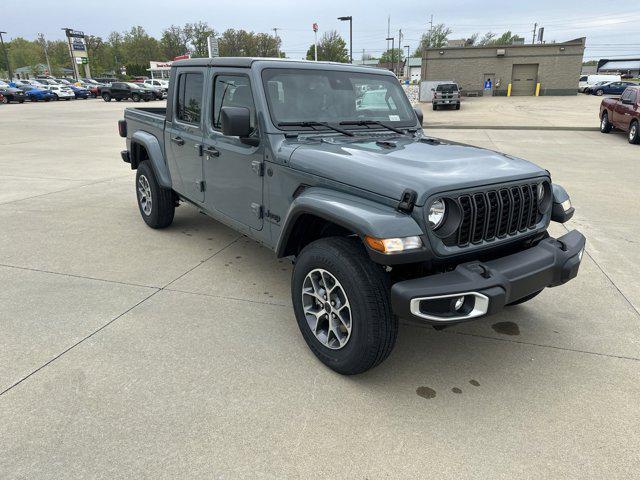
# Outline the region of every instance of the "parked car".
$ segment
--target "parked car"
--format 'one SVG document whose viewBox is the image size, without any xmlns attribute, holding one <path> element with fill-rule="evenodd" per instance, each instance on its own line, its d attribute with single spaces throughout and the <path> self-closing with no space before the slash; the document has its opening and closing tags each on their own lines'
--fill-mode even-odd
<svg viewBox="0 0 640 480">
<path fill-rule="evenodd" d="M 586 238 L 575 229 L 557 239 L 548 232 L 550 221 L 565 223 L 575 212 L 564 188 L 551 182 L 550 172 L 525 160 L 476 147 L 425 136 L 422 127 L 422 110 L 414 110 L 393 72 L 339 64 L 225 57 L 174 61 L 171 70 L 171 91 L 167 108 L 127 108 L 118 124 L 119 134 L 127 139 L 122 158 L 136 173 L 134 188 L 141 217 L 150 228 L 169 228 L 180 200 L 294 261 L 291 286 L 293 310 L 303 338 L 320 361 L 341 374 L 359 374 L 382 362 L 394 347 L 400 317 L 442 326 L 486 316 L 532 299 L 544 289 L 566 283 L 578 274 Z M 384 102 L 356 104 L 362 83 L 385 92 Z M 535 316 L 535 305 L 527 312 Z"/>
<path fill-rule="evenodd" d="M 456 110 L 460 109 L 461 104 L 459 86 L 455 83 L 443 83 L 437 85 L 433 90 L 434 92 L 432 102 L 433 110 L 437 110 L 441 106 L 454 106 Z"/>
<path fill-rule="evenodd" d="M 598 85 L 590 89 L 591 93 L 598 96 L 602 96 L 603 94 L 620 95 L 627 87 L 637 85 L 636 83 L 625 81 L 617 81 L 615 82 L 610 82 Z"/>
<path fill-rule="evenodd" d="M 161 89 L 161 90 L 165 92 L 165 97 L 168 92 L 169 84 L 168 80 L 158 79 L 146 79 L 143 83 L 150 86 Z"/>
<path fill-rule="evenodd" d="M 580 77 L 579 82 L 578 90 L 581 92 L 585 92 L 589 88 L 595 86 L 596 84 L 603 83 L 612 82 L 621 80 L 621 76 L 619 75 L 590 74 L 592 75 L 584 75 Z"/>
<path fill-rule="evenodd" d="M 101 89 L 101 95 L 104 101 L 109 102 L 113 99 L 117 101 L 128 99 L 130 99 L 135 102 L 138 102 L 142 100 L 146 102 L 155 98 L 154 92 L 143 88 L 137 84 L 130 82 L 113 82 L 110 87 L 105 87 Z"/>
<path fill-rule="evenodd" d="M 72 89 L 67 86 L 61 85 L 54 85 L 48 84 L 45 88 L 54 94 L 57 100 L 67 100 L 75 99 L 75 94 Z"/>
<path fill-rule="evenodd" d="M 88 89 L 84 88 L 78 87 L 72 84 L 71 84 L 67 87 L 72 90 L 74 94 L 76 99 L 87 99 L 90 95 L 91 97 L 91 93 Z"/>
<path fill-rule="evenodd" d="M 152 92 L 154 95 L 154 99 L 156 99 L 161 100 L 165 98 L 165 94 L 164 91 L 158 88 L 149 85 L 144 83 L 136 83 L 136 85 L 145 90 Z"/>
<path fill-rule="evenodd" d="M 640 86 L 631 86 L 627 87 L 619 99 L 610 98 L 606 98 L 602 100 L 600 108 L 600 131 L 603 133 L 609 133 L 614 127 L 628 133 L 628 139 L 629 143 L 636 144 L 640 143 Z"/>
<path fill-rule="evenodd" d="M 27 97 L 22 90 L 8 86 L 5 82 L 1 82 L 5 85 L 0 85 L 0 92 L 3 96 L 3 103 L 12 103 L 10 102 L 24 103 Z"/>
<path fill-rule="evenodd" d="M 24 85 L 20 88 L 25 94 L 29 100 L 33 102 L 42 101 L 48 102 L 56 99 L 55 95 L 50 91 L 46 89 L 42 88 L 38 88 L 30 85 Z"/>
</svg>

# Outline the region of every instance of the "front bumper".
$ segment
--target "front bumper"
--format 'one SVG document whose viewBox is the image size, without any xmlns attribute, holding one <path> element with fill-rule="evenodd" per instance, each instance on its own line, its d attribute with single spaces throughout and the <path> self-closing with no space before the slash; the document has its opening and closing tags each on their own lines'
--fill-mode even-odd
<svg viewBox="0 0 640 480">
<path fill-rule="evenodd" d="M 398 282 L 392 286 L 391 293 L 392 309 L 396 315 L 406 318 L 413 318 L 435 324 L 450 324 L 495 313 L 508 304 L 517 301 L 546 287 L 553 287 L 566 283 L 577 275 L 586 240 L 582 234 L 574 230 L 557 239 L 547 237 L 536 246 L 514 254 L 486 262 L 470 262 L 459 265 L 453 271 L 421 278 Z M 464 296 L 464 302 L 459 311 L 454 310 L 455 301 Z"/>
</svg>

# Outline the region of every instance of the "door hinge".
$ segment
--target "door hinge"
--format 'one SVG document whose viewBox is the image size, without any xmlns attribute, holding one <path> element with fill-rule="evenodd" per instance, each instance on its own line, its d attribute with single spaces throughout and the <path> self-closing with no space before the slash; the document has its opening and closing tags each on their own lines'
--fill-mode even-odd
<svg viewBox="0 0 640 480">
<path fill-rule="evenodd" d="M 255 203 L 251 203 L 251 208 L 252 212 L 256 215 L 256 217 L 260 219 L 263 218 L 263 206 L 259 204 Z"/>
<path fill-rule="evenodd" d="M 199 186 L 199 191 L 201 192 L 205 192 L 206 188 L 206 182 L 203 180 L 202 180 L 198 182 Z"/>
<path fill-rule="evenodd" d="M 201 144 L 197 144 L 193 146 L 197 151 L 197 155 L 201 157 L 203 156 L 203 145 Z"/>
<path fill-rule="evenodd" d="M 259 176 L 263 176 L 264 174 L 264 163 L 260 161 L 252 161 L 251 164 L 251 169 Z"/>
</svg>

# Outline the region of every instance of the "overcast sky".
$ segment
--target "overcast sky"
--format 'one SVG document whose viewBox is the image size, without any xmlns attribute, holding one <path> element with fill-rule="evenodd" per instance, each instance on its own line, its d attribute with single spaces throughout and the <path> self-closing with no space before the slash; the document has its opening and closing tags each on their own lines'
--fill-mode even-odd
<svg viewBox="0 0 640 480">
<path fill-rule="evenodd" d="M 545 27 L 545 40 L 563 41 L 582 36 L 587 36 L 586 59 L 617 56 L 640 57 L 640 2 L 636 0 L 591 1 L 538 0 L 533 2 L 496 0 L 467 0 L 431 2 L 416 0 L 392 1 L 278 0 L 267 1 L 247 0 L 102 0 L 85 2 L 65 0 L 1 0 L 0 29 L 6 31 L 9 39 L 18 36 L 32 39 L 41 31 L 48 39 L 63 38 L 60 27 L 69 27 L 91 34 L 106 37 L 112 30 L 123 31 L 134 25 L 141 25 L 152 35 L 159 37 L 163 28 L 171 24 L 181 25 L 188 22 L 206 21 L 218 31 L 232 28 L 273 33 L 275 26 L 283 42 L 283 49 L 291 58 L 302 58 L 313 41 L 312 22 L 318 22 L 320 32 L 336 29 L 348 40 L 348 22 L 338 22 L 335 17 L 350 15 L 354 16 L 353 33 L 354 58 L 360 58 L 363 49 L 377 57 L 386 48 L 387 18 L 391 15 L 391 33 L 397 38 L 399 28 L 404 32 L 403 45 L 417 46 L 420 36 L 428 27 L 429 17 L 433 14 L 434 24 L 444 23 L 453 30 L 452 38 L 461 38 L 477 32 L 482 34 L 490 30 L 498 34 L 508 30 L 524 36 L 530 43 L 534 21 Z"/>
</svg>

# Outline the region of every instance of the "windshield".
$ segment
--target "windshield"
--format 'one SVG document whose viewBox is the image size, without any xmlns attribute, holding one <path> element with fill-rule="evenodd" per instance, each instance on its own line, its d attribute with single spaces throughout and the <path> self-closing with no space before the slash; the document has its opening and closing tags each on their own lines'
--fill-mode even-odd
<svg viewBox="0 0 640 480">
<path fill-rule="evenodd" d="M 392 76 L 344 71 L 333 71 L 305 69 L 265 69 L 262 75 L 264 88 L 268 102 L 271 117 L 275 125 L 282 123 L 321 122 L 336 124 L 346 121 L 378 121 L 393 125 L 412 125 L 416 124 L 415 115 L 398 81 Z M 296 125 L 285 128 L 296 129 Z"/>
<path fill-rule="evenodd" d="M 453 92 L 458 91 L 458 87 L 457 84 L 441 84 L 437 86 L 436 91 L 443 92 Z"/>
</svg>

